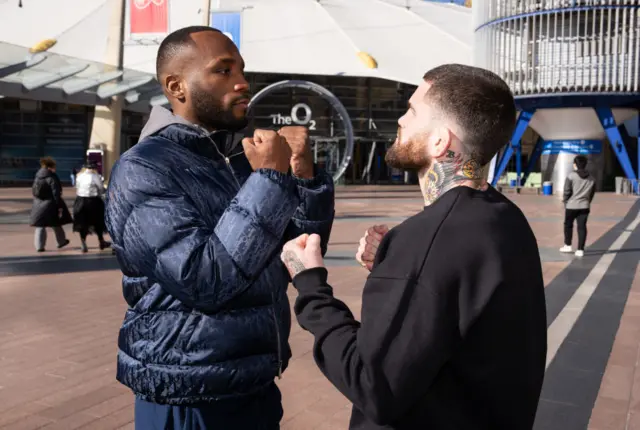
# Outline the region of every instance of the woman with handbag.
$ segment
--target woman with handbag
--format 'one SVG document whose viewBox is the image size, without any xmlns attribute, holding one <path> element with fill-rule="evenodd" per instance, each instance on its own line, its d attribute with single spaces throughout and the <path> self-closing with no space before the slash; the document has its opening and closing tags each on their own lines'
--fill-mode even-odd
<svg viewBox="0 0 640 430">
<path fill-rule="evenodd" d="M 32 187 L 32 191 L 34 199 L 30 219 L 30 225 L 36 227 L 34 240 L 34 244 L 37 252 L 44 252 L 47 238 L 46 227 L 52 228 L 55 233 L 58 249 L 62 248 L 69 244 L 62 226 L 71 223 L 72 219 L 68 209 L 62 197 L 62 188 L 60 180 L 56 173 L 56 162 L 50 157 L 45 157 L 40 160 L 41 168 L 36 174 Z"/>
<path fill-rule="evenodd" d="M 76 177 L 76 199 L 73 207 L 74 223 L 73 230 L 80 234 L 82 250 L 83 253 L 89 252 L 86 243 L 86 238 L 88 234 L 94 233 L 98 236 L 100 251 L 111 246 L 110 242 L 104 241 L 103 234 L 106 229 L 104 215 L 105 207 L 103 197 L 105 189 L 102 179 L 97 170 L 97 167 L 93 164 L 86 164 Z"/>
</svg>

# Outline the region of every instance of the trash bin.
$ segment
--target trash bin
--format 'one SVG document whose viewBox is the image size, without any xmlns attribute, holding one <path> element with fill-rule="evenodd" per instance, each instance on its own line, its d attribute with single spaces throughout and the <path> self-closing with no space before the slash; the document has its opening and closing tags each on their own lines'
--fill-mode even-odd
<svg viewBox="0 0 640 430">
<path fill-rule="evenodd" d="M 553 183 L 549 181 L 546 181 L 545 183 L 544 181 L 542 187 L 543 195 L 547 195 L 549 196 L 553 195 Z"/>
<path fill-rule="evenodd" d="M 392 167 L 391 176 L 391 182 L 394 184 L 402 184 L 404 181 L 404 173 L 401 169 L 393 168 Z"/>
</svg>

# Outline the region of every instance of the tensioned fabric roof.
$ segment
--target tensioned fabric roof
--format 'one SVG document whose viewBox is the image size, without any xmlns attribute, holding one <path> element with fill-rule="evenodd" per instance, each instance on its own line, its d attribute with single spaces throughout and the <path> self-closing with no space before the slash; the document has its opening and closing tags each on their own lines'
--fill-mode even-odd
<svg viewBox="0 0 640 430">
<path fill-rule="evenodd" d="M 470 9 L 455 5 L 411 0 L 212 0 L 212 7 L 220 10 L 241 12 L 242 32 L 240 47 L 249 72 L 310 74 L 373 77 L 414 84 L 419 83 L 425 71 L 440 64 L 451 63 L 471 64 L 472 27 Z M 0 95 L 88 104 L 108 104 L 113 94 L 126 94 L 127 109 L 147 111 L 151 104 L 165 103 L 153 78 L 159 38 L 143 40 L 133 39 L 125 32 L 124 53 L 124 71 L 104 62 L 112 13 L 115 0 L 23 0 L 23 8 L 17 8 L 17 0 L 0 0 Z M 202 0 L 169 0 L 169 30 L 202 23 Z M 47 52 L 30 57 L 27 48 L 46 38 L 54 38 L 58 42 Z M 357 56 L 360 51 L 374 58 L 378 68 L 370 68 Z"/>
</svg>

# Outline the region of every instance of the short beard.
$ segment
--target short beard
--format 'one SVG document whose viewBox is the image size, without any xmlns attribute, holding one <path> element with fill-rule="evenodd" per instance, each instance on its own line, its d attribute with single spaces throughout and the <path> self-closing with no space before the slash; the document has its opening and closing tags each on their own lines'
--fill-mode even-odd
<svg viewBox="0 0 640 430">
<path fill-rule="evenodd" d="M 412 138 L 407 143 L 401 143 L 401 133 L 399 129 L 397 140 L 387 151 L 385 157 L 385 161 L 390 167 L 405 170 L 412 170 L 419 171 L 428 169 L 432 163 L 432 159 L 428 154 L 426 150 L 426 146 L 423 135 Z"/>
<path fill-rule="evenodd" d="M 220 100 L 219 100 L 199 87 L 192 84 L 191 99 L 194 112 L 199 124 L 210 130 L 225 130 L 235 132 L 242 130 L 249 124 L 246 115 L 240 119 L 235 117 L 231 109 L 225 109 Z"/>
</svg>

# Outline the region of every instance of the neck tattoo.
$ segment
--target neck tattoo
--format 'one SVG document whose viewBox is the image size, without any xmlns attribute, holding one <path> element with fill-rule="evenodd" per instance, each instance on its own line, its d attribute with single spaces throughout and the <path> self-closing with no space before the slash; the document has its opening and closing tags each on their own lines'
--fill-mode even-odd
<svg viewBox="0 0 640 430">
<path fill-rule="evenodd" d="M 445 193 L 451 189 L 458 186 L 466 186 L 477 189 L 481 189 L 485 187 L 482 168 L 476 160 L 470 157 L 466 157 L 461 153 L 448 150 L 445 156 L 437 160 L 433 160 L 429 169 L 425 172 L 421 181 L 426 205 L 430 205 Z"/>
</svg>

